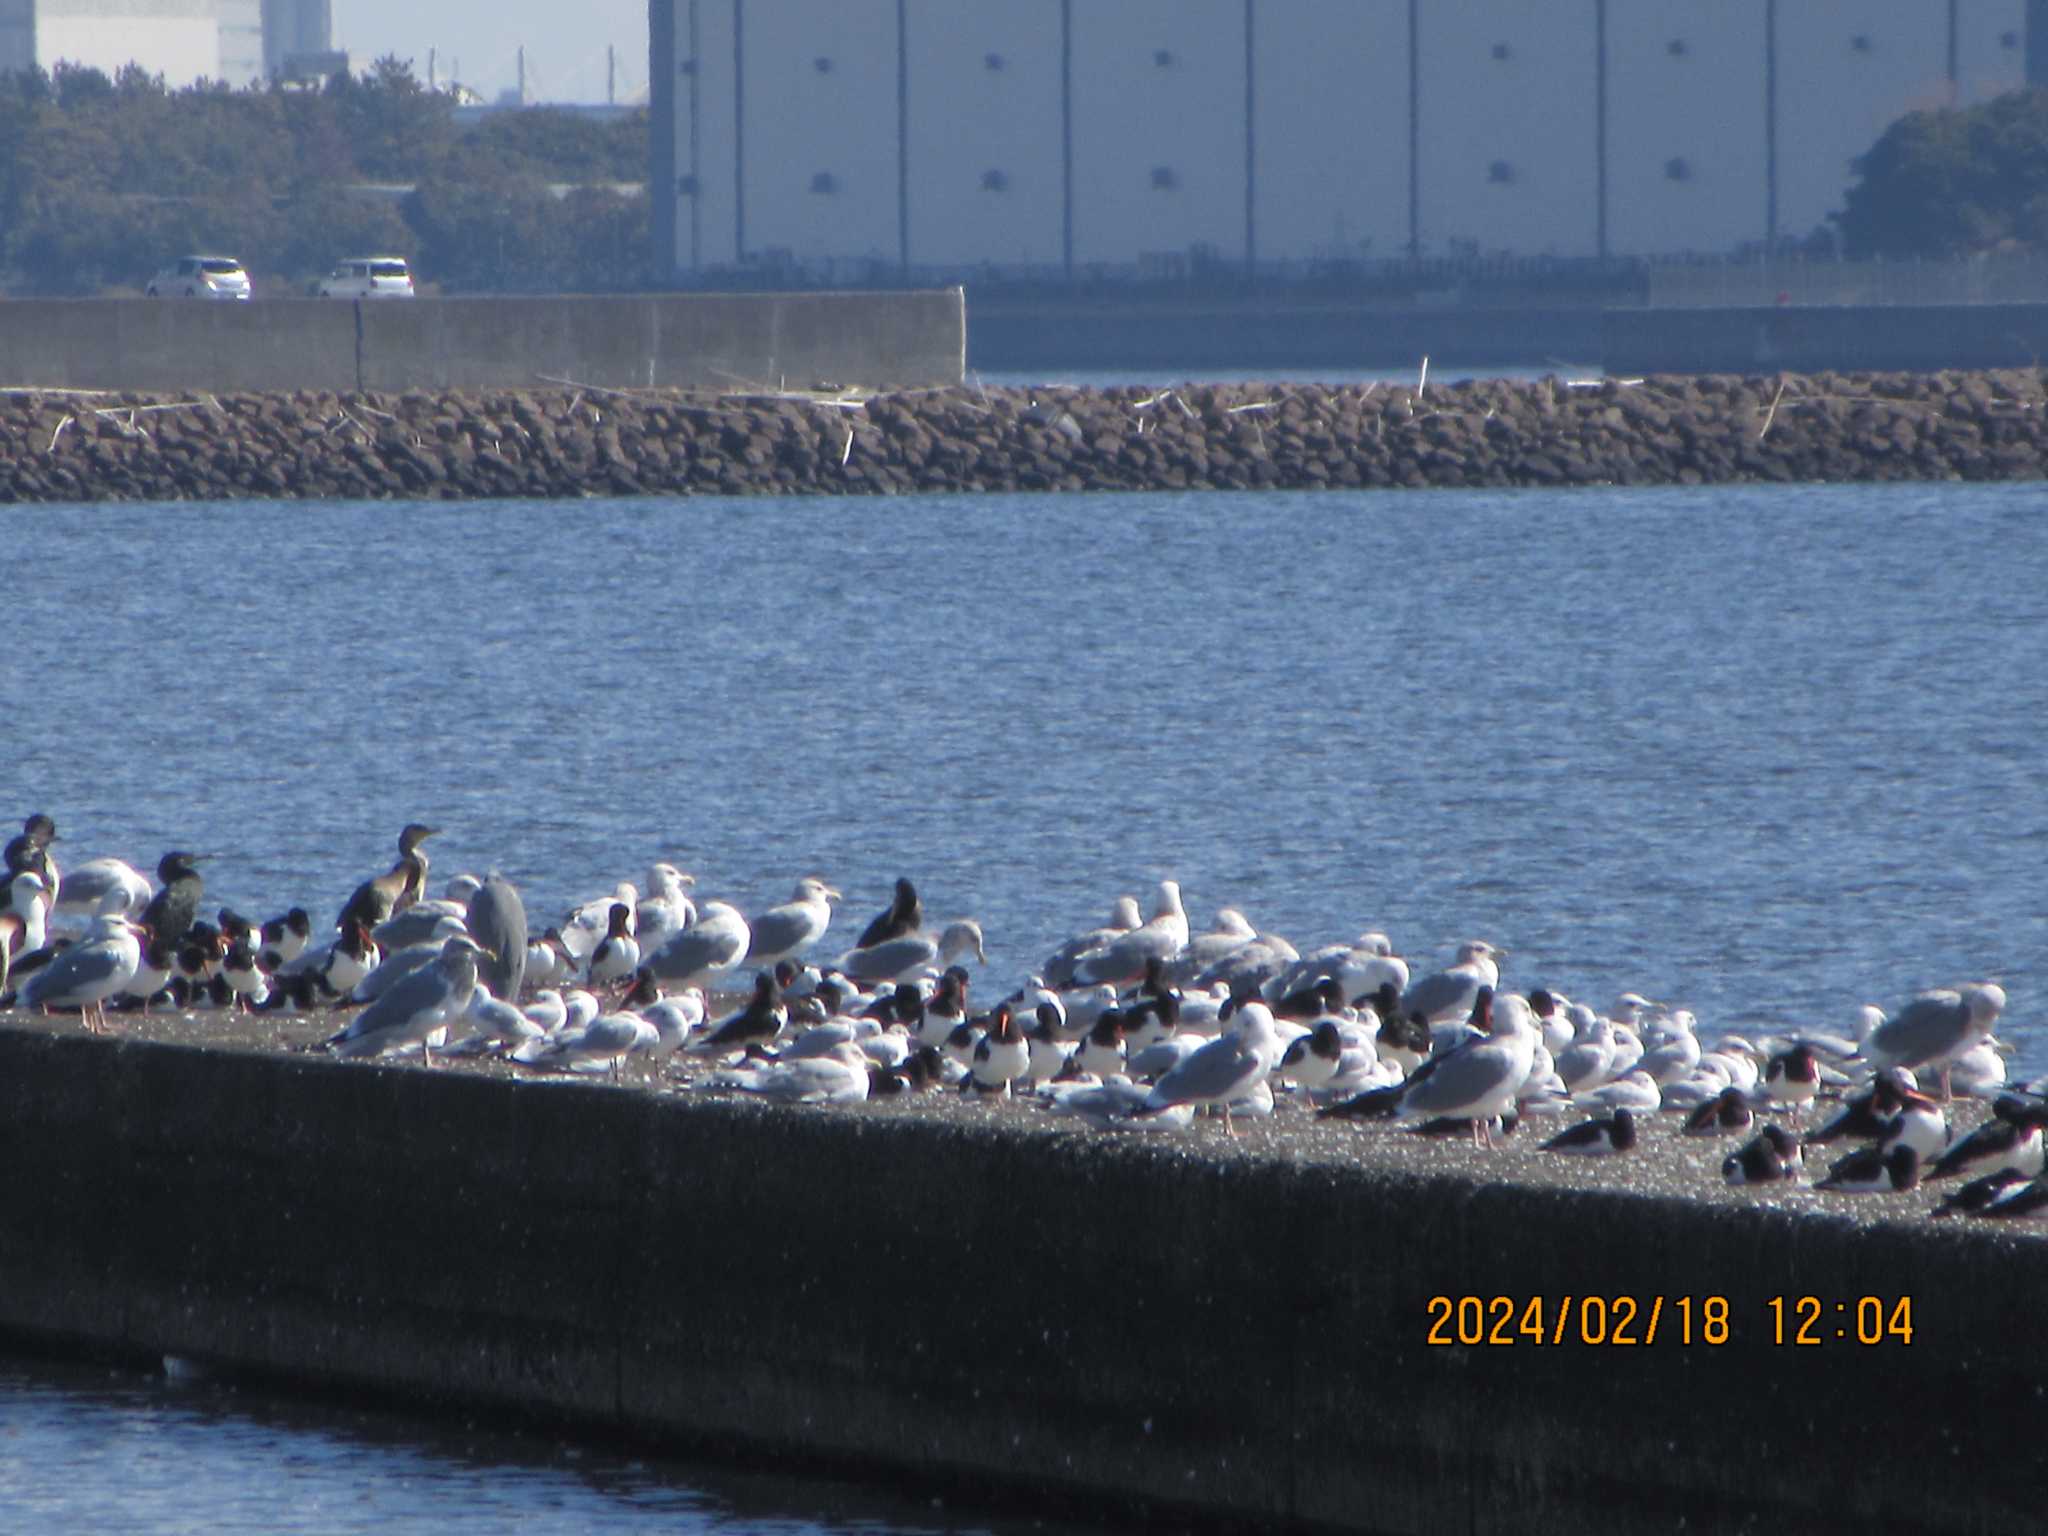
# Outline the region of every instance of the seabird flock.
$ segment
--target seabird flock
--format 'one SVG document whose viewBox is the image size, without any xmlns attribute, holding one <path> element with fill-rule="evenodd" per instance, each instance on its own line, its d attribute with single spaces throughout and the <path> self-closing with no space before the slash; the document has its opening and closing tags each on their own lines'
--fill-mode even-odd
<svg viewBox="0 0 2048 1536">
<path fill-rule="evenodd" d="M 493 1057 L 536 1073 L 591 1073 L 807 1104 L 937 1091 L 1022 1100 L 1108 1131 L 1184 1130 L 1199 1112 L 1235 1124 L 1286 1113 L 1495 1145 L 1528 1119 L 1569 1120 L 1540 1148 L 1571 1156 L 1641 1155 L 1643 1127 L 1669 1115 L 1677 1136 L 1741 1139 L 1720 1166 L 1728 1184 L 1798 1184 L 1815 1149 L 1860 1142 L 1811 1183 L 1817 1191 L 1902 1194 L 1926 1180 L 1968 1175 L 1932 1214 L 2022 1218 L 2048 1209 L 2043 1083 L 2010 1086 L 1995 1029 L 2007 998 L 1991 981 L 1922 993 L 1891 1015 L 1866 1005 L 1853 1036 L 1814 1031 L 1703 1041 L 1693 1014 L 1625 993 L 1606 1015 L 1550 989 L 1503 990 L 1498 947 L 1464 942 L 1446 968 L 1416 977 L 1381 932 L 1303 952 L 1225 907 L 1210 932 L 1192 933 L 1177 883 L 1162 880 L 1149 918 L 1125 895 L 1105 923 L 1062 944 L 1020 990 L 984 1009 L 970 1004 L 970 960 L 987 964 L 981 927 L 965 917 L 933 929 L 910 879 L 833 963 L 814 960 L 842 893 L 817 878 L 800 879 L 787 902 L 749 917 L 729 902 L 693 900 L 694 877 L 665 862 L 533 933 L 518 891 L 500 875 L 455 877 L 440 898 L 427 897 L 429 825 L 406 825 L 391 869 L 362 882 L 321 932 L 303 907 L 258 925 L 225 908 L 204 920 L 202 854 L 167 851 L 152 882 L 115 858 L 58 871 L 51 818 L 36 814 L 7 845 L 0 897 L 0 1008 L 79 1013 L 91 1030 L 110 1028 L 109 1009 L 337 1011 L 348 1021 L 323 1044 L 336 1057 Z M 1989 1118 L 1959 1136 L 1948 1115 L 1958 1096 L 1990 1103 Z M 722 1016 L 713 1007 L 721 993 L 745 1000 Z"/>
</svg>

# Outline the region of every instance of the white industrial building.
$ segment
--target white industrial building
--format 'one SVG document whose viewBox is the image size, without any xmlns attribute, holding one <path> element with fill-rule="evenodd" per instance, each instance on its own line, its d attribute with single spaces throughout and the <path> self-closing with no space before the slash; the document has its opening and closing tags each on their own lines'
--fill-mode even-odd
<svg viewBox="0 0 2048 1536">
<path fill-rule="evenodd" d="M 278 76 L 289 56 L 321 53 L 331 46 L 331 0 L 0 0 L 0 72 L 68 63 L 99 69 L 110 76 L 134 62 L 177 89 L 202 79 L 242 86 Z"/>
<path fill-rule="evenodd" d="M 1717 254 L 1809 236 L 1842 204 L 1852 163 L 1897 116 L 1917 107 L 1968 105 L 2027 81 L 2039 0 L 1386 0 L 650 0 L 657 258 L 681 282 L 779 266 L 822 280 L 989 272 L 1042 277 L 1180 271 L 1211 263 L 1278 271 L 1411 255 L 1607 256 Z"/>
</svg>

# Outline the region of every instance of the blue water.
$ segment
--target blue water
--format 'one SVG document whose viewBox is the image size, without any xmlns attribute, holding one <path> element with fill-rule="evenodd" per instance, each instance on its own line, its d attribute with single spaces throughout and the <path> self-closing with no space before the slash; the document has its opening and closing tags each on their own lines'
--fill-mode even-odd
<svg viewBox="0 0 2048 1536">
<path fill-rule="evenodd" d="M 699 876 L 698 894 L 765 906 L 813 871 L 845 889 L 854 922 L 884 905 L 896 874 L 914 876 L 935 919 L 975 913 L 987 926 L 994 982 L 1007 984 L 1122 893 L 1178 877 L 1198 927 L 1225 904 L 1306 945 L 1381 927 L 1422 964 L 1468 934 L 1509 946 L 1507 978 L 1605 1002 L 1628 987 L 1695 1009 L 1705 1026 L 1846 1021 L 1861 1001 L 1894 1004 L 1919 987 L 1992 974 L 2013 996 L 2007 1031 L 2037 1064 L 2048 820 L 2038 723 L 2048 716 L 2048 535 L 2034 487 L 1914 486 L 1349 494 L 1253 494 L 16 509 L 0 530 L 10 589 L 11 811 L 53 813 L 73 859 L 110 852 L 149 866 L 170 845 L 210 851 L 209 890 L 259 916 L 298 901 L 324 915 L 389 858 L 402 821 L 437 823 L 435 874 L 503 867 L 541 918 L 668 857 Z"/>
<path fill-rule="evenodd" d="M 18 1536 L 124 1532 L 156 1536 L 430 1536 L 514 1533 L 608 1536 L 685 1532 L 697 1536 L 977 1536 L 1089 1536 L 1095 1528 L 953 1512 L 948 1497 L 904 1479 L 886 1490 L 747 1468 L 667 1461 L 628 1446 L 584 1441 L 450 1416 L 436 1421 L 354 1403 L 293 1399 L 230 1380 L 181 1381 L 138 1370 L 0 1358 L 0 1524 Z"/>
<path fill-rule="evenodd" d="M 434 875 L 502 867 L 543 920 L 666 857 L 697 874 L 700 893 L 760 908 L 815 871 L 848 893 L 848 934 L 910 873 L 935 919 L 977 914 L 988 932 L 991 990 L 1015 983 L 1064 937 L 1165 875 L 1180 879 L 1198 929 L 1224 904 L 1305 946 L 1381 928 L 1424 967 L 1468 934 L 1508 946 L 1507 983 L 1548 985 L 1602 1005 L 1629 988 L 1696 1011 L 1705 1029 L 1848 1024 L 1863 1001 L 1893 1007 L 1920 988 L 1991 976 L 2007 987 L 2016 1075 L 2048 1071 L 2042 1016 L 2048 823 L 2039 722 L 2048 718 L 2048 534 L 2033 485 L 1567 491 L 12 508 L 0 524 L 9 602 L 4 690 L 12 794 L 0 817 L 53 813 L 71 859 L 113 853 L 149 866 L 167 846 L 210 851 L 209 890 L 259 917 L 297 901 L 329 917 L 358 880 L 386 866 L 403 821 L 438 823 Z M 0 1417 L 23 1411 L 0 1383 Z"/>
</svg>

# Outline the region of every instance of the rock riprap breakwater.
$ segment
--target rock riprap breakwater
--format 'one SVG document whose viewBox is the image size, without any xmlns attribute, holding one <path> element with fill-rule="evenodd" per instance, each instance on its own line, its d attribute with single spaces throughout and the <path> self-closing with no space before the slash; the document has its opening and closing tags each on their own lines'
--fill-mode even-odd
<svg viewBox="0 0 2048 1536">
<path fill-rule="evenodd" d="M 1977 373 L 1663 377 L 1578 384 L 1557 380 L 1327 386 L 1247 383 L 1151 388 L 964 388 L 884 394 L 784 391 L 716 395 L 558 388 L 487 393 L 282 394 L 182 397 L 15 390 L 0 394 L 0 501 L 286 497 L 446 498 L 664 494 L 890 494 L 961 491 L 1482 486 L 2040 478 L 2048 455 L 2042 372 L 2009 370 Z"/>
</svg>

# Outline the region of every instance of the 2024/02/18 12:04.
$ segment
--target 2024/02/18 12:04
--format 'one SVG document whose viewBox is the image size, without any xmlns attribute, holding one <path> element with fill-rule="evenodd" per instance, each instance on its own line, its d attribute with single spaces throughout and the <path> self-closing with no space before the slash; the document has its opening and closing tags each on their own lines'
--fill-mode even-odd
<svg viewBox="0 0 2048 1536">
<path fill-rule="evenodd" d="M 1428 1298 L 1426 1343 L 1432 1346 L 1564 1345 L 1631 1346 L 1671 1342 L 1721 1347 L 1736 1339 L 1728 1297 L 1716 1295 L 1637 1298 L 1629 1295 L 1544 1297 L 1435 1295 Z M 1913 1342 L 1912 1298 L 1889 1299 L 1870 1295 L 1830 1305 L 1815 1296 L 1769 1298 L 1770 1344 L 1817 1345 L 1831 1340 L 1869 1345 Z"/>
</svg>

